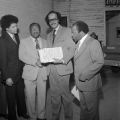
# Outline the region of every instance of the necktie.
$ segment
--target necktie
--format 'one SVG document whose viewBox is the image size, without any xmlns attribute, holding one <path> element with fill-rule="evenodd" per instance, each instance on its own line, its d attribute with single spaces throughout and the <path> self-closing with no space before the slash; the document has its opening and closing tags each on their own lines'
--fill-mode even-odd
<svg viewBox="0 0 120 120">
<path fill-rule="evenodd" d="M 37 39 L 35 39 L 36 44 L 36 48 L 37 50 L 41 48 L 40 47 L 39 43 Z"/>
<path fill-rule="evenodd" d="M 17 44 L 17 42 L 14 34 L 13 37 L 14 38 L 12 38 L 15 43 Z"/>
<path fill-rule="evenodd" d="M 54 44 L 55 36 L 55 34 L 56 30 L 53 30 L 53 40 L 52 44 Z"/>
<path fill-rule="evenodd" d="M 40 59 L 40 54 L 39 53 L 40 47 L 37 37 L 35 40 L 36 44 L 36 48 L 38 56 L 39 57 L 38 60 Z"/>
</svg>

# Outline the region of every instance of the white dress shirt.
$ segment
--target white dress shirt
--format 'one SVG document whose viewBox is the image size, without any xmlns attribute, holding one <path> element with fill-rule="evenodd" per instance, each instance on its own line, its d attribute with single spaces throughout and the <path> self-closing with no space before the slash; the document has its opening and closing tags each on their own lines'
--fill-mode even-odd
<svg viewBox="0 0 120 120">
<path fill-rule="evenodd" d="M 87 33 L 83 38 L 79 40 L 76 46 L 77 46 L 76 50 L 75 51 L 75 55 L 78 53 L 80 48 L 88 35 Z"/>
<path fill-rule="evenodd" d="M 37 39 L 39 42 L 40 49 L 41 47 L 42 49 L 41 37 L 38 37 Z M 31 38 L 33 42 L 33 43 L 36 47 L 36 42 L 35 41 L 36 39 L 34 38 L 31 36 Z"/>
<path fill-rule="evenodd" d="M 58 26 L 55 30 L 55 35 L 56 35 L 58 30 L 60 26 L 58 24 Z"/>
<path fill-rule="evenodd" d="M 17 42 L 15 38 L 15 35 L 8 32 L 7 32 L 15 43 L 17 44 Z"/>
<path fill-rule="evenodd" d="M 80 48 L 83 43 L 88 35 L 87 33 L 81 40 L 80 39 L 78 45 L 79 43 L 79 45 L 77 49 L 78 49 L 78 52 Z"/>
</svg>

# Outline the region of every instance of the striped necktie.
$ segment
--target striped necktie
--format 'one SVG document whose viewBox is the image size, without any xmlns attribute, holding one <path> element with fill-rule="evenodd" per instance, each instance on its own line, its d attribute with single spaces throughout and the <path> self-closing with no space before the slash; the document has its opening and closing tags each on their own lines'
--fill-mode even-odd
<svg viewBox="0 0 120 120">
<path fill-rule="evenodd" d="M 36 44 L 36 48 L 37 50 L 40 49 L 40 45 L 39 44 L 38 39 L 35 39 Z"/>
</svg>

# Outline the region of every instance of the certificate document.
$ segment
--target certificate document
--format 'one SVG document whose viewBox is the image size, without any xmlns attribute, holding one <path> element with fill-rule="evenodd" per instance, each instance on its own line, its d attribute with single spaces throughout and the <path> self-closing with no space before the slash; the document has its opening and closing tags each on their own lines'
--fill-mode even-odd
<svg viewBox="0 0 120 120">
<path fill-rule="evenodd" d="M 75 87 L 77 86 L 74 86 L 71 91 L 71 93 L 75 96 L 73 97 L 78 98 L 76 99 L 80 101 L 79 90 Z"/>
<path fill-rule="evenodd" d="M 54 61 L 54 59 L 58 59 L 59 60 L 63 59 L 63 54 L 62 47 L 55 47 L 53 48 L 44 48 L 39 50 L 39 54 L 41 63 L 55 62 Z"/>
</svg>

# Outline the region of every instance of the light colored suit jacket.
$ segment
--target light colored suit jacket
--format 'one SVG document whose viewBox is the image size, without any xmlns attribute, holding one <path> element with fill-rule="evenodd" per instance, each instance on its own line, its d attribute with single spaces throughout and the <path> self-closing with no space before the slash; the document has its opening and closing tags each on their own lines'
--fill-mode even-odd
<svg viewBox="0 0 120 120">
<path fill-rule="evenodd" d="M 64 64 L 55 64 L 55 66 L 59 75 L 64 75 L 69 74 L 73 72 L 73 68 L 71 60 L 72 57 L 73 59 L 75 49 L 75 45 L 72 39 L 71 33 L 71 29 L 69 28 L 64 27 L 60 26 L 58 30 L 54 41 L 54 45 L 52 45 L 53 39 L 53 31 L 49 33 L 47 37 L 48 45 L 50 47 L 62 47 L 63 52 L 63 56 Z"/>
<path fill-rule="evenodd" d="M 19 59 L 25 63 L 25 65 L 23 69 L 23 72 L 22 77 L 26 80 L 36 80 L 38 73 L 38 71 L 41 75 L 42 80 L 43 79 L 47 79 L 47 72 L 45 67 L 43 66 L 44 67 L 40 67 L 36 66 L 37 59 L 39 58 L 38 54 L 38 50 L 37 52 L 35 44 L 33 41 L 31 35 L 30 37 L 23 39 L 20 41 L 19 52 Z M 43 48 L 47 47 L 47 43 L 46 40 L 45 40 L 41 38 L 38 39 L 40 47 L 41 48 Z"/>
<path fill-rule="evenodd" d="M 95 91 L 99 88 L 100 88 L 102 84 L 101 81 L 100 73 L 99 72 L 104 63 L 104 59 L 103 54 L 99 41 L 96 40 L 92 38 L 88 35 L 87 37 L 79 49 L 78 53 L 75 54 L 74 58 L 75 72 L 74 70 L 75 76 L 76 85 L 80 91 Z"/>
</svg>

